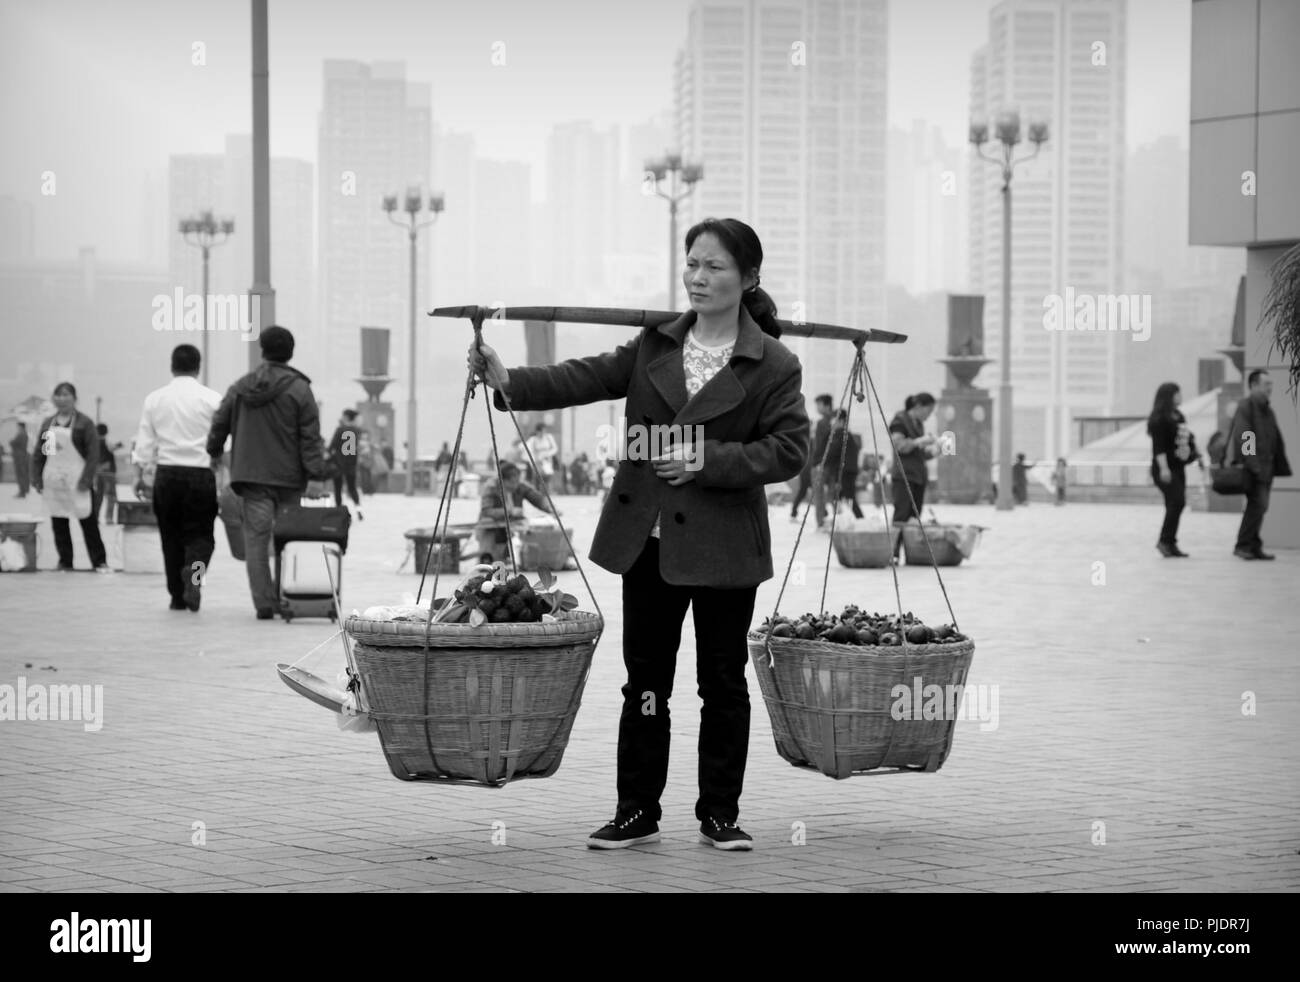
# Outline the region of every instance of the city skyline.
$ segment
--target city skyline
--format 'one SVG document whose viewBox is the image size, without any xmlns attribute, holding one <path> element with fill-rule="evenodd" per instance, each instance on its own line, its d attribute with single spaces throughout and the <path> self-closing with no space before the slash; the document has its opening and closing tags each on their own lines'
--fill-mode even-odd
<svg viewBox="0 0 1300 982">
<path fill-rule="evenodd" d="M 998 4 L 981 0 L 960 6 L 855 0 L 813 6 L 798 0 L 696 0 L 670 5 L 642 39 L 659 59 L 652 71 L 638 69 L 642 53 L 623 59 L 602 89 L 641 93 L 613 112 L 608 91 L 507 125 L 491 113 L 468 120 L 460 103 L 503 96 L 502 77 L 543 92 L 561 91 L 576 64 L 558 49 L 549 69 L 536 61 L 534 48 L 553 39 L 556 26 L 483 55 L 499 75 L 478 94 L 484 67 L 432 67 L 427 56 L 378 44 L 368 26 L 347 41 L 400 58 L 315 56 L 315 99 L 298 98 L 293 114 L 276 110 L 292 92 L 301 37 L 277 42 L 299 11 L 293 3 L 272 5 L 272 155 L 308 170 L 313 209 L 291 232 L 273 202 L 273 284 L 285 299 L 306 290 L 310 303 L 277 306 L 277 317 L 300 333 L 304 369 L 315 375 L 328 417 L 354 398 L 360 324 L 390 328 L 394 383 L 385 397 L 403 403 L 408 311 L 406 238 L 378 208 L 382 193 L 403 193 L 410 182 L 447 195 L 447 212 L 420 238 L 418 310 L 442 302 L 560 302 L 662 307 L 667 218 L 664 202 L 641 193 L 639 162 L 671 146 L 702 157 L 706 178 L 678 221 L 678 238 L 702 214 L 733 214 L 752 222 L 767 246 L 764 280 L 784 316 L 893 328 L 901 306 L 886 303 L 886 286 L 904 282 L 911 294 L 974 289 L 967 269 L 965 214 L 986 195 L 991 176 L 972 155 L 963 130 L 972 113 L 968 66 Z M 704 11 L 750 11 L 740 32 L 763 31 L 761 48 L 737 37 L 727 56 L 754 67 L 752 104 L 762 119 L 733 145 L 716 142 L 732 98 L 713 78 L 693 80 L 681 58 Z M 96 226 L 145 266 L 163 255 L 175 284 L 197 291 L 197 254 L 174 234 L 176 189 L 149 169 L 131 173 L 113 199 L 144 198 L 129 228 Z M 411 151 L 390 144 L 401 124 L 376 135 L 373 110 L 329 109 L 330 66 L 389 76 L 418 107 L 420 132 Z M 919 388 L 938 388 L 944 336 L 937 305 L 921 303 L 909 314 L 919 329 L 906 349 L 878 351 L 878 381 L 888 404 Z M 192 5 L 178 8 L 223 41 L 190 42 L 179 60 L 185 72 L 208 72 L 235 87 L 245 85 L 246 40 Z M 0 184 L 0 196 L 32 258 L 74 263 L 39 248 L 54 206 L 67 209 L 69 176 L 59 169 L 59 194 L 43 201 Z M 1186 114 L 1171 116 L 1170 133 L 1147 132 L 1134 144 L 1131 83 L 1105 123 L 1118 182 L 1132 153 L 1164 140 L 1185 146 Z M 794 339 L 809 391 L 839 391 L 849 354 Z M 248 290 L 239 268 L 251 265 L 251 227 L 241 220 L 233 242 L 214 253 L 213 290 Z M 1191 312 L 1204 339 L 1221 299 L 1211 278 L 1195 286 L 1169 281 L 1173 310 Z M 1129 234 L 1117 194 L 1104 225 L 1113 252 L 1096 289 L 1120 290 L 1125 273 L 1115 244 Z M 1144 53 L 1121 58 L 1151 67 L 1153 6 L 1130 4 L 1115 54 L 1125 54 L 1130 33 L 1146 37 Z M 1112 355 L 1090 369 L 1111 388 L 1079 411 L 1106 412 L 1130 403 Z M 453 413 L 457 385 L 424 372 L 418 397 L 424 413 Z M 938 52 L 965 51 L 961 85 L 952 92 L 932 67 Z M 587 353 L 597 333 L 560 331 L 559 356 Z M 988 353 L 997 342 L 998 297 L 985 278 Z M 179 120 L 167 129 L 174 141 L 209 143 L 213 136 Z M 870 44 L 828 69 L 842 36 L 872 37 Z M 231 169 L 230 134 L 247 133 L 246 111 L 240 125 L 222 136 L 225 182 L 248 182 Z M 299 247 L 306 236 L 309 272 L 282 259 L 290 236 Z M 286 154 L 307 119 L 316 142 L 299 156 Z M 1052 427 L 1064 439 L 1074 407 L 1059 398 Z M 879 36 L 843 28 L 858 14 L 879 19 Z M 617 36 L 605 15 L 583 23 L 585 36 Z M 451 23 L 469 40 L 486 27 L 459 13 Z M 223 153 L 169 153 L 164 172 L 179 160 L 222 159 Z M 917 9 L 951 11 L 941 24 L 919 24 Z M 891 153 L 899 139 L 911 140 L 901 175 Z M 499 343 L 506 358 L 522 354 L 522 338 Z M 1059 380 L 1071 373 L 1058 350 L 1050 363 Z M 105 75 L 120 52 L 85 69 Z M 1186 17 L 1175 10 L 1165 34 L 1176 35 Z M 599 47 L 585 67 L 605 65 L 609 54 Z M 113 89 L 135 77 L 113 66 Z M 1180 78 L 1161 92 L 1166 101 L 1186 87 Z M 339 185 L 355 171 L 359 187 L 349 195 Z M 215 119 L 230 111 L 225 97 L 211 107 Z M 99 262 L 113 259 L 111 248 L 95 242 Z M 1001 224 L 992 214 L 982 235 L 997 235 Z M 899 113 L 921 105 L 935 116 Z M 115 146 L 110 173 L 124 166 Z M 85 193 L 73 171 L 73 199 Z M 520 105 L 535 109 L 536 91 Z"/>
</svg>

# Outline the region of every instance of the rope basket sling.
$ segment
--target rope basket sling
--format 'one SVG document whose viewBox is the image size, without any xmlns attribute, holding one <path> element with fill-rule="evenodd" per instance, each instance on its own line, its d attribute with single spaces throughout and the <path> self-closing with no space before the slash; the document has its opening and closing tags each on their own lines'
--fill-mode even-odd
<svg viewBox="0 0 1300 982">
<path fill-rule="evenodd" d="M 353 616 L 344 621 L 344 630 L 353 643 L 358 676 L 390 770 L 398 779 L 498 787 L 517 779 L 549 777 L 558 769 L 578 710 L 604 620 L 579 560 L 577 567 L 597 612 L 556 610 L 554 621 L 468 624 L 438 622 L 435 603 L 440 567 L 435 561 L 427 621 L 376 621 Z M 479 383 L 471 370 L 466 386 L 457 435 L 433 530 L 439 547 L 427 549 L 417 602 L 422 595 L 432 556 L 444 554 L 450 516 L 450 491 L 459 461 L 468 405 Z M 487 384 L 483 384 L 491 441 L 500 481 L 500 463 Z M 471 317 L 477 343 L 481 344 L 482 312 Z M 512 546 L 508 545 L 510 565 L 516 574 L 519 568 Z M 522 441 L 519 423 L 507 400 L 507 411 Z M 509 544 L 509 503 L 504 501 Z M 544 489 L 548 503 L 555 509 L 549 490 Z M 577 558 L 565 530 L 569 552 Z"/>
<path fill-rule="evenodd" d="M 775 636 L 771 633 L 807 521 L 811 503 L 806 508 L 768 627 L 748 634 L 748 647 L 771 723 L 777 754 L 794 766 L 813 769 L 833 778 L 938 770 L 950 754 L 959 703 L 974 654 L 973 641 L 915 644 L 902 635 L 900 645 L 853 645 Z M 863 402 L 869 389 L 883 423 L 885 416 L 860 343 L 841 401 L 841 409 L 847 405 L 845 429 L 851 416 L 853 401 Z M 891 566 L 899 620 L 904 618 L 897 569 L 887 558 L 880 563 L 878 543 L 869 538 L 857 552 L 846 548 L 852 540 L 840 539 L 841 559 L 852 559 L 844 565 Z M 837 509 L 833 512 L 819 609 L 824 609 L 832 543 L 836 542 Z M 922 535 L 952 619 L 956 622 L 928 536 Z M 884 534 L 891 555 L 896 541 L 887 524 Z M 847 440 L 841 440 L 839 468 L 842 475 Z M 824 474 L 831 443 L 827 441 L 820 463 Z M 913 514 L 918 525 L 921 521 L 913 499 Z M 872 425 L 873 447 L 880 458 Z"/>
</svg>

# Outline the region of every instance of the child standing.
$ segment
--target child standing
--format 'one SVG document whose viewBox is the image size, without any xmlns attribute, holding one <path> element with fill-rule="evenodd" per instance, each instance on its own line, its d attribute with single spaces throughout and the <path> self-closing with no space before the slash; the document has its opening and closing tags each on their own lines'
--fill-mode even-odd
<svg viewBox="0 0 1300 982">
<path fill-rule="evenodd" d="M 1062 506 L 1065 502 L 1065 490 L 1067 483 L 1067 463 L 1065 458 L 1058 458 L 1052 476 L 1052 483 L 1055 489 L 1055 505 Z"/>
</svg>

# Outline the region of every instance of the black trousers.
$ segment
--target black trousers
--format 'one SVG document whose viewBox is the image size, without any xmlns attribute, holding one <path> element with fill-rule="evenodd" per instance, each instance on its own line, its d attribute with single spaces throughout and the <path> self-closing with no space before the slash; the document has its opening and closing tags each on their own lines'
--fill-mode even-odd
<svg viewBox="0 0 1300 982">
<path fill-rule="evenodd" d="M 1248 551 L 1260 551 L 1263 545 L 1261 535 L 1262 524 L 1269 505 L 1272 480 L 1261 481 L 1248 470 L 1245 475 L 1246 503 L 1237 538 L 1236 548 Z"/>
<path fill-rule="evenodd" d="M 161 465 L 157 468 L 153 493 L 153 509 L 159 528 L 168 591 L 174 603 L 183 603 L 186 584 L 201 585 L 208 571 L 215 545 L 213 530 L 218 511 L 215 474 L 208 468 Z"/>
<path fill-rule="evenodd" d="M 107 562 L 105 547 L 101 537 L 97 517 L 100 504 L 100 500 L 97 492 L 92 491 L 92 499 L 91 512 L 87 518 L 79 520 L 90 562 L 93 567 L 105 566 Z M 51 517 L 51 526 L 60 568 L 72 569 L 74 553 L 68 518 Z"/>
<path fill-rule="evenodd" d="M 1181 468 L 1170 468 L 1170 481 L 1166 483 L 1160 479 L 1158 467 L 1153 464 L 1152 469 L 1153 481 L 1164 497 L 1165 505 L 1165 515 L 1160 532 L 1159 542 L 1168 545 L 1175 545 L 1181 516 L 1186 504 L 1186 485 L 1185 470 Z"/>
<path fill-rule="evenodd" d="M 659 574 L 659 540 L 650 536 L 640 557 L 623 578 L 624 631 L 623 650 L 628 679 L 622 690 L 624 701 L 620 722 L 617 757 L 617 787 L 620 810 L 641 808 L 656 821 L 661 817 L 660 799 L 667 780 L 670 737 L 669 705 L 686 608 L 692 608 L 696 636 L 698 692 L 703 702 L 700 723 L 698 772 L 699 794 L 694 813 L 701 821 L 710 816 L 729 823 L 737 820 L 748 751 L 750 707 L 745 671 L 748 658 L 747 634 L 751 626 L 757 587 L 728 589 L 670 585 Z"/>
<path fill-rule="evenodd" d="M 342 487 L 346 479 L 349 496 L 355 505 L 360 506 L 360 501 L 357 489 L 357 468 L 344 468 L 333 476 L 335 507 L 342 507 Z"/>
<path fill-rule="evenodd" d="M 792 517 L 797 517 L 798 509 L 805 499 L 811 489 L 811 468 L 807 468 L 800 474 L 797 491 L 791 507 L 791 513 Z"/>
<path fill-rule="evenodd" d="M 893 524 L 906 524 L 921 514 L 926 488 L 926 481 L 916 482 L 906 480 L 897 474 L 893 476 L 892 489 L 894 510 L 893 519 Z M 912 493 L 909 499 L 909 487 Z M 913 498 L 915 502 L 915 510 L 913 506 Z"/>
</svg>

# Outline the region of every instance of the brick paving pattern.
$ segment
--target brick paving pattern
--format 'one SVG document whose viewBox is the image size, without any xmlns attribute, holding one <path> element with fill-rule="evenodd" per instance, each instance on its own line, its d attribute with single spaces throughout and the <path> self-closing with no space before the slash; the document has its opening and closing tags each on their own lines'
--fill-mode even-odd
<svg viewBox="0 0 1300 982">
<path fill-rule="evenodd" d="M 555 776 L 492 789 L 399 782 L 390 776 L 375 735 L 339 733 L 334 715 L 286 689 L 273 670 L 328 639 L 334 628 L 325 620 L 255 621 L 242 565 L 231 560 L 221 534 L 201 613 L 170 612 L 161 574 L 0 574 L 0 613 L 6 626 L 0 683 L 103 685 L 103 729 L 89 733 L 80 721 L 0 720 L 0 890 L 236 892 L 408 891 L 857 892 L 883 891 L 1060 892 L 1289 891 L 1300 889 L 1300 669 L 1296 660 L 1298 554 L 1282 550 L 1273 564 L 1232 558 L 1236 515 L 1187 513 L 1180 541 L 1192 558 L 1164 561 L 1153 548 L 1161 512 L 1155 505 L 1032 505 L 1004 515 L 987 506 L 937 506 L 941 518 L 992 526 L 970 562 L 946 571 L 945 582 L 962 628 L 977 641 L 969 683 L 998 686 L 998 727 L 959 720 L 952 755 L 939 773 L 872 775 L 839 782 L 780 760 L 751 666 L 753 726 L 741 821 L 757 842 L 753 853 L 722 853 L 697 844 L 694 812 L 699 703 L 693 679 L 693 633 L 685 629 L 673 713 L 673 752 L 660 843 L 611 853 L 585 849 L 585 837 L 613 814 L 616 733 L 621 684 L 619 578 L 592 567 L 587 571 L 608 620 L 564 761 Z M 387 496 L 367 500 L 345 561 L 344 608 L 396 602 L 419 578 L 400 571 L 406 528 L 432 523 L 437 501 Z M 893 580 L 887 570 L 845 570 L 833 559 L 826 607 L 893 608 Z M 809 530 L 797 557 L 806 564 L 782 608 L 795 614 L 818 606 L 827 538 Z M 932 569 L 901 567 L 903 605 L 932 623 L 948 621 Z M 559 500 L 585 557 L 599 504 L 594 497 Z M 776 555 L 783 569 L 796 535 L 784 508 L 771 509 Z M 760 618 L 771 611 L 778 580 L 759 591 Z M 473 520 L 477 503 L 458 500 L 453 520 Z M 587 601 L 576 573 L 564 573 L 565 588 Z M 41 564 L 54 565 L 47 522 Z M 206 842 L 192 844 L 200 821 Z"/>
</svg>

